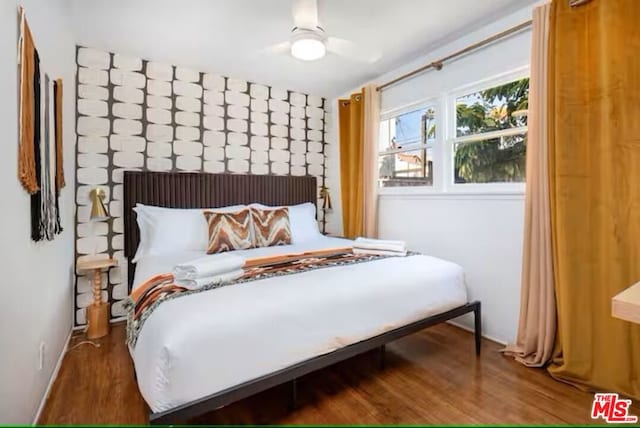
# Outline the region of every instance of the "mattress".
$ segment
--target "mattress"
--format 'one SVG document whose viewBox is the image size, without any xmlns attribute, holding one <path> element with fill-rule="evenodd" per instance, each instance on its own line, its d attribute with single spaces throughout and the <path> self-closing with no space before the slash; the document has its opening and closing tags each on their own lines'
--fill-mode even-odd
<svg viewBox="0 0 640 428">
<path fill-rule="evenodd" d="M 148 319 L 139 334 L 135 348 L 130 349 L 135 367 L 140 391 L 153 412 L 164 411 L 376 335 L 467 303 L 463 269 L 454 263 L 423 255 L 392 257 L 370 262 L 322 269 L 228 286 L 167 301 L 160 305 Z M 137 264 L 134 287 L 156 273 L 168 272 L 175 264 L 203 256 L 199 253 L 179 253 L 145 258 Z M 247 257 L 303 251 L 348 245 L 352 242 L 336 238 L 322 237 L 305 244 L 254 249 L 237 252 Z"/>
</svg>

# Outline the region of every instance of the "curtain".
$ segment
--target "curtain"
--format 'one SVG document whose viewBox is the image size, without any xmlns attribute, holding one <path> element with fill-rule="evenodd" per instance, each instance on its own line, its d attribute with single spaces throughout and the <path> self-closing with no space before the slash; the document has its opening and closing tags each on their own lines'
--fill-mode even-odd
<svg viewBox="0 0 640 428">
<path fill-rule="evenodd" d="M 516 343 L 508 346 L 504 351 L 527 366 L 538 367 L 545 365 L 551 357 L 554 349 L 556 326 L 556 305 L 553 279 L 548 161 L 547 89 L 549 24 L 550 3 L 534 8 L 533 15 L 532 44 L 527 148 L 525 216 L 520 317 Z"/>
<path fill-rule="evenodd" d="M 364 233 L 367 237 L 376 238 L 378 234 L 378 197 L 377 193 L 378 185 L 378 141 L 380 129 L 380 95 L 375 85 L 369 83 L 363 90 L 364 96 L 364 127 L 363 136 L 364 142 L 363 155 L 364 159 L 363 178 L 364 205 L 363 212 L 363 223 Z"/>
<path fill-rule="evenodd" d="M 341 190 L 343 221 L 343 235 L 348 238 L 353 238 L 361 234 L 363 230 L 362 215 L 363 206 L 360 202 L 363 194 L 362 184 L 363 180 L 363 130 L 364 126 L 363 103 L 363 93 L 351 94 L 350 99 L 342 99 L 338 100 L 339 120 L 340 157 Z"/>
<path fill-rule="evenodd" d="M 558 313 L 558 332 L 556 350 L 549 371 L 556 378 L 585 388 L 619 392 L 640 400 L 640 326 L 611 317 L 611 297 L 640 279 L 640 55 L 640 0 L 596 0 L 571 9 L 567 1 L 553 1 L 550 19 L 549 94 L 549 167 L 554 278 Z"/>
<path fill-rule="evenodd" d="M 379 121 L 379 94 L 374 85 L 366 85 L 360 93 L 352 94 L 349 99 L 342 99 L 338 100 L 339 124 L 341 185 L 343 220 L 343 235 L 349 239 L 360 236 L 377 237 L 377 145 Z"/>
</svg>

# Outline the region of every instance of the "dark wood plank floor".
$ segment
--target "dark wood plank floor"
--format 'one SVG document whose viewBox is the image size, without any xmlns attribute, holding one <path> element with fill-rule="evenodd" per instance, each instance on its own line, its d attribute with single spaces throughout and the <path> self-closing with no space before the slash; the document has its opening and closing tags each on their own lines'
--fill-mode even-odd
<svg viewBox="0 0 640 428">
<path fill-rule="evenodd" d="M 544 370 L 526 368 L 499 354 L 500 345 L 484 340 L 482 357 L 475 358 L 472 334 L 449 325 L 443 324 L 387 345 L 386 366 L 381 371 L 376 351 L 365 354 L 302 378 L 298 385 L 298 408 L 292 411 L 289 406 L 290 390 L 288 386 L 280 386 L 190 422 L 216 424 L 466 424 L 522 423 L 539 424 L 590 423 L 592 395 L 551 379 Z M 40 419 L 40 424 L 144 424 L 148 422 L 147 407 L 137 389 L 131 360 L 124 342 L 124 325 L 117 325 L 108 336 L 98 341 L 100 348 L 84 344 L 70 350 L 65 357 L 58 377 L 54 384 Z M 72 338 L 71 347 L 85 339 L 81 334 Z M 640 414 L 640 408 L 634 406 L 633 414 Z"/>
</svg>

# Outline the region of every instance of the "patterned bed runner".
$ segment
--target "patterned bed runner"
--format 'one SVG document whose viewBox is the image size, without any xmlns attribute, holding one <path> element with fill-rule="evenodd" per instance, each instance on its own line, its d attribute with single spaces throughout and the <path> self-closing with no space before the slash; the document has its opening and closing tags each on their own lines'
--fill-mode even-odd
<svg viewBox="0 0 640 428">
<path fill-rule="evenodd" d="M 325 268 L 356 264 L 373 261 L 396 256 L 363 254 L 353 254 L 352 248 L 335 248 L 295 254 L 289 254 L 247 259 L 243 268 L 244 274 L 239 278 L 230 282 L 214 283 L 192 290 L 174 284 L 174 275 L 170 273 L 160 274 L 151 278 L 134 290 L 124 304 L 127 311 L 127 342 L 131 347 L 135 347 L 139 333 L 145 322 L 158 306 L 166 301 L 223 287 L 275 277 L 295 274 Z M 411 252 L 407 256 L 416 254 Z"/>
</svg>

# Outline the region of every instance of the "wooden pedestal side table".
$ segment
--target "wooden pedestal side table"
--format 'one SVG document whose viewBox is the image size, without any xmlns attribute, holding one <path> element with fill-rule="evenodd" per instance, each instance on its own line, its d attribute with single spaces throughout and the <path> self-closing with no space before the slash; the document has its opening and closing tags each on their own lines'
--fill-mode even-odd
<svg viewBox="0 0 640 428">
<path fill-rule="evenodd" d="M 92 287 L 93 297 L 93 303 L 88 306 L 86 317 L 88 325 L 87 334 L 87 339 L 95 339 L 103 337 L 109 333 L 109 304 L 102 301 L 102 273 L 103 269 L 109 269 L 118 265 L 117 260 L 112 258 L 102 258 L 98 259 L 94 259 L 78 261 L 76 267 L 77 271 L 82 272 L 93 271 Z"/>
<path fill-rule="evenodd" d="M 640 324 L 640 283 L 637 283 L 612 298 L 612 316 L 634 323 Z"/>
</svg>

